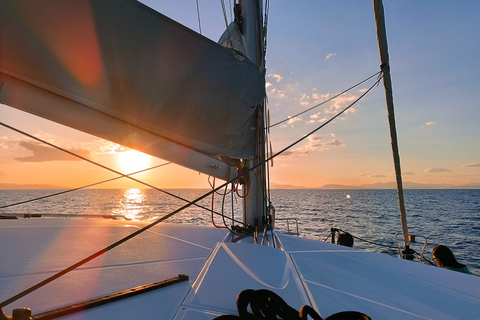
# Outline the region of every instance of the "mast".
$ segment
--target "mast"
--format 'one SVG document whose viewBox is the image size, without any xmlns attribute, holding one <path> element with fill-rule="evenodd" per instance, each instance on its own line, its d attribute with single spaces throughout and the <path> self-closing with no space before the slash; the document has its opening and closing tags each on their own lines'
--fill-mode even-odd
<svg viewBox="0 0 480 320">
<path fill-rule="evenodd" d="M 379 48 L 379 52 L 381 61 L 381 67 L 383 74 L 383 81 L 385 89 L 386 100 L 390 130 L 392 150 L 396 176 L 397 189 L 400 209 L 404 247 L 402 254 L 404 259 L 413 260 L 413 250 L 409 248 L 408 231 L 403 192 L 403 186 L 401 174 L 400 160 L 396 130 L 394 110 L 392 85 L 391 80 L 389 59 L 383 5 L 381 0 L 373 0 L 377 32 L 377 36 Z"/>
<path fill-rule="evenodd" d="M 245 39 L 246 45 L 246 52 L 249 59 L 257 64 L 261 70 L 265 68 L 263 24 L 262 14 L 263 10 L 262 5 L 262 1 L 254 0 L 241 0 L 236 5 L 236 13 L 242 18 L 236 20 Z M 243 218 L 245 223 L 255 227 L 256 231 L 263 230 L 266 219 L 266 191 L 265 166 L 262 165 L 251 171 L 246 177 L 248 187 L 244 186 L 243 190 L 244 194 L 243 205 Z M 265 105 L 263 103 L 257 106 L 256 121 L 256 129 L 255 154 L 254 158 L 245 161 L 245 171 L 265 161 L 265 126 L 264 117 Z"/>
</svg>

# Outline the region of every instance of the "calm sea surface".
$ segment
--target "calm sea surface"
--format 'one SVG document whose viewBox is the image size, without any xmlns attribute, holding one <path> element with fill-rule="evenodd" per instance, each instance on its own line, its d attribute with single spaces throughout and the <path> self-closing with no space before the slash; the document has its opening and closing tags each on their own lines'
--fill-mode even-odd
<svg viewBox="0 0 480 320">
<path fill-rule="evenodd" d="M 396 190 L 271 190 L 272 202 L 276 209 L 276 229 L 287 233 L 287 220 L 279 220 L 289 218 L 288 225 L 290 232 L 296 231 L 295 219 L 297 219 L 299 236 L 322 241 L 330 241 L 330 228 L 336 228 L 349 232 L 356 237 L 355 247 L 398 257 L 395 238 L 396 233 L 401 246 L 402 237 L 401 224 Z M 416 241 L 410 244 L 416 252 L 421 253 L 427 237 L 425 257 L 432 261 L 432 248 L 438 244 L 443 244 L 451 248 L 458 260 L 467 265 L 472 272 L 480 276 L 480 190 L 405 190 L 405 201 L 409 233 L 416 235 Z M 23 214 L 27 213 L 50 214 L 120 215 L 129 219 L 151 221 L 173 211 L 186 203 L 180 200 L 155 190 L 128 189 L 123 190 L 87 189 L 1 209 L 0 214 Z M 212 197 L 210 196 L 198 203 L 204 208 L 190 207 L 185 211 L 170 218 L 165 222 L 211 225 L 211 213 L 205 209 L 211 208 Z M 58 190 L 0 190 L 0 207 L 11 204 L 59 192 Z M 239 200 L 232 200 L 231 194 L 226 195 L 214 194 L 215 211 L 222 212 L 222 205 L 225 216 L 232 217 L 232 206 L 235 219 L 241 220 L 241 204 Z M 166 191 L 186 200 L 193 200 L 205 193 L 207 190 L 176 189 Z M 215 224 L 223 225 L 222 217 L 215 215 Z"/>
</svg>

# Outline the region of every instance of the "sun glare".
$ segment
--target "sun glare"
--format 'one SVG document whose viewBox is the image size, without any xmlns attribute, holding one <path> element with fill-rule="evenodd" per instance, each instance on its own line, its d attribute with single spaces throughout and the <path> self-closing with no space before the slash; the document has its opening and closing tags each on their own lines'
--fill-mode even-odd
<svg viewBox="0 0 480 320">
<path fill-rule="evenodd" d="M 136 150 L 128 150 L 130 151 L 123 152 L 118 154 L 118 160 L 120 165 L 125 173 L 131 173 L 146 169 L 150 166 L 150 156 Z"/>
</svg>

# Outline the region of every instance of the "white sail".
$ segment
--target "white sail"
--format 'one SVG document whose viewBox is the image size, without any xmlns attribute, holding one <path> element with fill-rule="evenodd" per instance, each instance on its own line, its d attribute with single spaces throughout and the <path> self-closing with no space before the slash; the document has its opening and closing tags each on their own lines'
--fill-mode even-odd
<svg viewBox="0 0 480 320">
<path fill-rule="evenodd" d="M 225 157 L 247 159 L 253 157 L 254 145 L 255 108 L 265 97 L 264 71 L 245 57 L 198 34 L 136 1 L 126 0 L 112 0 L 92 1 L 85 0 L 61 1 L 4 0 L 0 2 L 0 79 L 3 84 L 0 94 L 0 102 L 74 128 L 224 179 L 231 173 L 224 164 L 222 173 L 215 172 L 221 165 L 214 158 Z"/>
</svg>

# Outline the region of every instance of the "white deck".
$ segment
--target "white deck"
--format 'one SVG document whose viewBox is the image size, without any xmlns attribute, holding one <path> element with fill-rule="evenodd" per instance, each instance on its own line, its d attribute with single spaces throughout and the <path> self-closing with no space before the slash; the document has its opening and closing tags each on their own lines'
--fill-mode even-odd
<svg viewBox="0 0 480 320">
<path fill-rule="evenodd" d="M 291 306 L 298 309 L 304 304 L 311 304 L 324 317 L 340 311 L 351 310 L 364 312 L 374 319 L 480 319 L 480 278 L 434 267 L 359 250 L 281 234 L 277 235 L 286 251 L 247 243 L 233 243 L 226 241 L 226 230 L 184 225 L 161 224 L 33 293 L 5 307 L 4 312 L 9 315 L 15 307 L 30 307 L 35 314 L 123 290 L 177 276 L 182 273 L 189 275 L 190 280 L 65 317 L 69 319 L 120 319 L 153 317 L 159 319 L 211 319 L 220 314 L 236 313 L 236 297 L 242 290 L 266 288 L 277 293 Z M 138 229 L 144 223 L 101 220 L 59 219 L 41 219 L 0 220 L 0 301 L 3 301 Z"/>
</svg>

